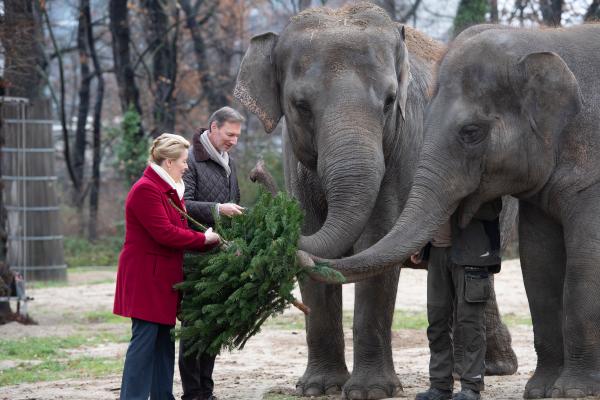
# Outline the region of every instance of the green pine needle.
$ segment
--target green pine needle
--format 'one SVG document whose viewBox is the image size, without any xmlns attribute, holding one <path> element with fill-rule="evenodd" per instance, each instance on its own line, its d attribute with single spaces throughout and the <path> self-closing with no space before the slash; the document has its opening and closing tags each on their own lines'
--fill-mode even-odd
<svg viewBox="0 0 600 400">
<path fill-rule="evenodd" d="M 217 220 L 216 231 L 229 239 L 229 247 L 220 251 L 187 255 L 184 264 L 186 280 L 176 286 L 183 294 L 181 317 L 186 323 L 174 333 L 188 344 L 188 354 L 199 354 L 204 351 L 214 355 L 224 349 L 241 349 L 250 338 L 259 332 L 261 326 L 270 316 L 282 313 L 294 300 L 292 291 L 299 276 L 307 272 L 296 263 L 297 244 L 303 217 L 297 201 L 282 192 L 274 197 L 264 191 L 255 206 L 240 216 L 230 219 L 221 218 Z M 319 264 L 314 271 L 324 276 L 340 278 L 339 283 L 344 281 L 340 273 Z"/>
</svg>

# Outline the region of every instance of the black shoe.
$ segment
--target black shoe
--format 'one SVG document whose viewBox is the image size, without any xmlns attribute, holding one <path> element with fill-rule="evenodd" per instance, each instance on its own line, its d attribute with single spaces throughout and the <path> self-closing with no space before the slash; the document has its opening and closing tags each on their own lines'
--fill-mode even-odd
<svg viewBox="0 0 600 400">
<path fill-rule="evenodd" d="M 452 398 L 452 390 L 442 390 L 437 388 L 431 387 L 425 392 L 418 393 L 415 398 L 415 400 L 447 400 Z"/>
<path fill-rule="evenodd" d="M 211 395 L 207 398 L 205 399 L 207 400 L 218 400 L 216 396 L 212 395 Z"/>
<path fill-rule="evenodd" d="M 452 398 L 454 400 L 480 400 L 480 393 L 481 392 L 470 389 L 466 388 L 467 389 L 463 389 L 458 393 L 454 394 Z"/>
</svg>

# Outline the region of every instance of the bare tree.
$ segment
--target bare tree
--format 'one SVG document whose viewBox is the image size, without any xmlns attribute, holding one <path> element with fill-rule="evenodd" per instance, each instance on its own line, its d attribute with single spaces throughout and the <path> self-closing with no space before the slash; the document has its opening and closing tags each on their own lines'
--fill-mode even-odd
<svg viewBox="0 0 600 400">
<path fill-rule="evenodd" d="M 4 52 L 4 67 L 3 86 L 5 95 L 24 97 L 34 101 L 43 97 L 47 64 L 43 48 L 42 14 L 37 0 L 6 0 L 3 2 L 4 8 L 4 15 L 0 22 L 0 39 Z M 6 262 L 6 256 L 7 234 L 4 228 L 5 217 L 4 212 L 4 199 L 2 195 L 0 207 L 2 211 L 0 221 L 2 225 L 0 229 L 0 276 L 7 276 L 9 271 Z M 0 302 L 0 320 L 4 320 L 11 312 L 10 302 Z M 0 192 L 4 191 L 3 183 L 0 187 Z"/>
<path fill-rule="evenodd" d="M 87 119 L 89 114 L 91 81 L 93 77 L 89 63 L 89 56 L 87 36 L 88 25 L 92 22 L 88 20 L 84 9 L 89 9 L 89 0 L 80 0 L 79 11 L 77 35 L 77 46 L 79 55 L 80 73 L 79 101 L 78 104 L 77 121 L 72 159 L 75 178 L 74 185 L 74 203 L 79 210 L 79 214 L 83 216 L 83 204 L 85 196 L 83 190 L 85 160 L 87 124 Z M 81 233 L 83 233 L 84 224 L 80 224 Z"/>
<path fill-rule="evenodd" d="M 490 0 L 490 22 L 493 23 L 498 23 L 499 21 L 498 5 L 498 1 L 496 0 Z"/>
<path fill-rule="evenodd" d="M 142 109 L 140 103 L 140 97 L 138 87 L 136 83 L 134 69 L 131 62 L 130 41 L 131 41 L 128 17 L 128 10 L 127 1 L 121 0 L 109 0 L 109 6 L 110 28 L 112 35 L 112 43 L 114 68 L 118 86 L 122 112 L 125 113 L 132 104 L 137 112 L 142 116 Z M 141 138 L 145 135 L 141 124 L 138 136 Z"/>
<path fill-rule="evenodd" d="M 93 149 L 92 172 L 90 186 L 88 233 L 89 239 L 93 241 L 97 239 L 98 211 L 99 202 L 100 182 L 101 144 L 101 132 L 102 110 L 104 95 L 104 81 L 102 68 L 96 50 L 96 45 L 93 33 L 93 26 L 91 22 L 91 17 L 89 0 L 84 0 L 85 6 L 81 8 L 87 22 L 86 27 L 86 38 L 89 51 L 94 68 L 94 75 L 96 78 L 96 95 L 93 113 L 92 133 L 93 139 Z"/>
<path fill-rule="evenodd" d="M 540 0 L 540 10 L 542 14 L 544 24 L 550 26 L 560 26 L 563 8 L 563 0 Z"/>
<path fill-rule="evenodd" d="M 587 22 L 596 21 L 600 21 L 600 0 L 593 0 L 588 9 L 583 19 Z"/>
<path fill-rule="evenodd" d="M 152 76 L 154 100 L 153 111 L 154 126 L 152 130 L 152 135 L 157 136 L 163 132 L 172 132 L 175 126 L 176 110 L 176 103 L 174 95 L 177 73 L 177 43 L 179 36 L 179 8 L 159 0 L 142 0 L 141 4 L 144 9 L 148 27 L 147 32 L 148 47 L 152 60 L 151 76 Z M 169 23 L 172 18 L 173 24 Z"/>
<path fill-rule="evenodd" d="M 204 36 L 212 34 L 208 29 L 208 23 L 212 18 L 216 18 L 216 13 L 218 6 L 218 0 L 195 0 L 194 4 L 191 0 L 180 0 L 181 6 L 185 14 L 186 21 L 186 25 L 190 32 L 193 43 L 197 74 L 199 75 L 203 100 L 207 101 L 209 109 L 214 110 L 230 103 L 221 86 L 217 74 L 211 67 L 209 63 L 209 46 Z"/>
</svg>

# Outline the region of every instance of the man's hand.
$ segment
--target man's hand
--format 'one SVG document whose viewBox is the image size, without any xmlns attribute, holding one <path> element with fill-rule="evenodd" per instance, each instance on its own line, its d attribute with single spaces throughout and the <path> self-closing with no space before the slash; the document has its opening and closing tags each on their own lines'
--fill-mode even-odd
<svg viewBox="0 0 600 400">
<path fill-rule="evenodd" d="M 218 212 L 220 215 L 224 215 L 230 217 L 243 214 L 244 208 L 234 203 L 225 203 L 223 204 L 218 204 Z"/>
<path fill-rule="evenodd" d="M 213 232 L 212 228 L 208 228 L 204 233 L 205 237 L 205 243 L 211 245 L 209 244 L 217 243 L 221 242 L 221 238 L 217 233 Z"/>
</svg>

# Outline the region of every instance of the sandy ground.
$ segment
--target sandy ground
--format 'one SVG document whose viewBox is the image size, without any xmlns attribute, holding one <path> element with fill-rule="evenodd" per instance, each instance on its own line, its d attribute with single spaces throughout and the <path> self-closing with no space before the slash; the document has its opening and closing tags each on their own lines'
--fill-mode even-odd
<svg viewBox="0 0 600 400">
<path fill-rule="evenodd" d="M 304 330 L 282 330 L 271 327 L 265 329 L 250 341 L 242 352 L 224 353 L 218 358 L 215 370 L 216 393 L 220 399 L 262 399 L 266 392 L 275 388 L 292 389 L 297 379 L 304 371 L 307 351 Z M 81 326 L 68 324 L 69 316 L 96 311 L 106 311 L 112 309 L 114 283 L 89 283 L 113 277 L 115 273 L 110 270 L 80 274 L 71 279 L 70 286 L 38 289 L 29 292 L 35 299 L 30 305 L 30 312 L 40 323 L 36 326 L 25 326 L 12 323 L 0 327 L 0 338 L 15 338 L 27 336 L 70 335 L 80 331 Z M 23 399 L 117 399 L 121 376 L 111 375 L 93 380 L 79 380 L 75 379 L 0 387 L 0 399 L 18 400 Z M 429 354 L 425 332 L 417 330 L 399 330 L 393 332 L 393 349 L 396 371 L 404 387 L 404 398 L 410 398 L 428 386 L 428 362 Z M 487 377 L 485 399 L 521 399 L 524 386 L 535 367 L 536 357 L 533 348 L 533 337 L 531 326 L 510 327 L 513 339 L 513 345 L 520 364 L 516 375 L 505 377 Z M 529 315 L 519 264 L 515 261 L 508 261 L 503 264 L 503 270 L 496 278 L 496 290 L 501 312 L 522 316 Z M 426 271 L 402 270 L 396 305 L 399 310 L 426 311 L 425 281 Z M 122 359 L 126 350 L 126 344 L 115 343 L 84 350 L 87 355 L 112 356 Z M 350 327 L 346 327 L 346 358 L 350 371 L 352 367 L 352 337 Z M 344 290 L 344 309 L 353 309 L 353 285 L 345 285 Z M 114 330 L 121 332 L 128 329 L 128 324 L 99 324 L 94 329 Z M 176 369 L 175 376 L 175 396 L 181 396 L 181 385 Z M 289 309 L 286 314 L 299 313 L 296 309 Z M 10 367 L 6 362 L 0 369 Z"/>
</svg>

